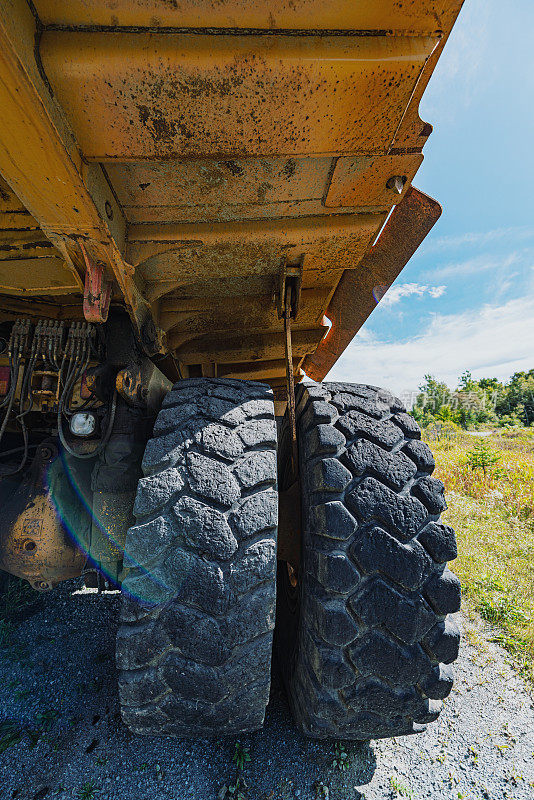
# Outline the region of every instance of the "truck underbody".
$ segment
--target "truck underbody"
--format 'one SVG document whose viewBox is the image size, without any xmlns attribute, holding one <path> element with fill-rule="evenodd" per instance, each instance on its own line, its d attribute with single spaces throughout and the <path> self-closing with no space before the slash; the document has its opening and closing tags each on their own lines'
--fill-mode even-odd
<svg viewBox="0 0 534 800">
<path fill-rule="evenodd" d="M 368 385 L 320 384 L 437 220 L 441 206 L 411 185 L 432 127 L 418 117 L 419 102 L 462 5 L 462 0 L 243 2 L 125 0 L 6 0 L 0 11 L 0 489 L 5 512 L 0 532 L 0 568 L 26 579 L 40 591 L 84 572 L 121 586 L 126 599 L 117 650 L 124 721 L 136 732 L 184 735 L 239 732 L 261 726 L 267 698 L 276 599 L 275 647 L 296 721 L 307 735 L 361 738 L 407 733 L 435 718 L 452 681 L 447 666 L 453 659 L 458 637 L 445 616 L 458 605 L 458 584 L 444 563 L 455 555 L 453 531 L 437 521 L 444 504 L 427 447 L 396 397 Z M 243 681 L 251 690 L 234 696 Z"/>
</svg>

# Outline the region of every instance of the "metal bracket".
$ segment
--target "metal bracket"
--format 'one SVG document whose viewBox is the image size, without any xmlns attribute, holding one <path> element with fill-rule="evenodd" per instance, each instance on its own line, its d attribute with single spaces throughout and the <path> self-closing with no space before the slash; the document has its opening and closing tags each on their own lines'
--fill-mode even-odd
<svg viewBox="0 0 534 800">
<path fill-rule="evenodd" d="M 299 261 L 291 264 L 285 261 L 280 272 L 280 278 L 278 294 L 278 315 L 280 319 L 284 318 L 286 305 L 287 286 L 291 287 L 291 300 L 290 304 L 291 310 L 291 318 L 296 319 L 299 307 L 301 293 L 303 265 L 304 256 L 301 256 Z"/>
<path fill-rule="evenodd" d="M 291 328 L 292 304 L 292 288 L 290 284 L 287 284 L 285 290 L 285 297 L 283 318 L 284 320 L 285 344 L 286 376 L 287 402 L 287 407 L 290 427 L 292 476 L 295 481 L 298 475 L 298 450 L 296 426 L 296 406 L 295 395 L 294 372 L 292 350 Z"/>
<path fill-rule="evenodd" d="M 83 311 L 85 319 L 89 322 L 98 323 L 103 323 L 107 320 L 111 297 L 111 284 L 104 276 L 104 269 L 101 263 L 92 263 L 82 242 L 80 242 L 80 246 L 84 259 L 86 267 L 83 306 Z"/>
</svg>

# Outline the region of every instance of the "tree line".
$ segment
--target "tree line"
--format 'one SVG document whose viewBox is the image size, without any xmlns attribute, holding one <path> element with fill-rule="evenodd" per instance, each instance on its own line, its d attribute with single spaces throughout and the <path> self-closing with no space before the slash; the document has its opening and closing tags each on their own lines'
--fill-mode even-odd
<svg viewBox="0 0 534 800">
<path fill-rule="evenodd" d="M 459 378 L 457 389 L 451 390 L 446 384 L 427 374 L 416 398 L 411 412 L 420 425 L 424 426 L 438 422 L 452 422 L 466 429 L 480 425 L 511 426 L 529 426 L 534 424 L 534 368 L 526 372 L 515 372 L 507 382 L 501 382 L 496 378 L 488 378 L 474 379 L 469 371 L 465 371 Z"/>
</svg>

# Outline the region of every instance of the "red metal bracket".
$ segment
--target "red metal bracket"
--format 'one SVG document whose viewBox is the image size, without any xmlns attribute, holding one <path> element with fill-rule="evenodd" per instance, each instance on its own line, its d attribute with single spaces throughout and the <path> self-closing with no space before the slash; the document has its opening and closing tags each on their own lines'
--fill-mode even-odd
<svg viewBox="0 0 534 800">
<path fill-rule="evenodd" d="M 111 297 L 111 285 L 104 276 L 103 266 L 98 263 L 92 263 L 82 242 L 80 244 L 86 267 L 83 306 L 83 310 L 86 321 L 94 323 L 104 323 L 107 319 Z"/>
</svg>

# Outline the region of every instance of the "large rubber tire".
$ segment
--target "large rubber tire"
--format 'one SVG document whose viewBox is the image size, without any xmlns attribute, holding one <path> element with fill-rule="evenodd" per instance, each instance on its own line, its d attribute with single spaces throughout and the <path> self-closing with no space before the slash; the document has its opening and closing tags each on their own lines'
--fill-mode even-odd
<svg viewBox="0 0 534 800">
<path fill-rule="evenodd" d="M 127 533 L 125 560 L 128 570 L 122 585 L 124 596 L 122 619 L 117 641 L 117 659 L 123 720 L 134 733 L 186 736 L 233 734 L 254 730 L 262 726 L 269 694 L 272 641 L 275 609 L 276 538 L 278 506 L 276 486 L 276 435 L 272 390 L 261 383 L 208 378 L 180 381 L 167 396 L 155 424 L 153 437 L 147 444 L 134 510 L 138 522 Z"/>
<path fill-rule="evenodd" d="M 445 507 L 442 482 L 430 477 L 434 467 L 433 457 L 412 417 L 395 397 L 372 386 L 327 383 L 297 388 L 297 403 L 303 526 L 298 587 L 292 588 L 286 564 L 279 565 L 275 645 L 295 720 L 302 732 L 313 737 L 364 740 L 418 732 L 438 717 L 443 699 L 452 688 L 452 663 L 458 655 L 459 631 L 448 614 L 460 608 L 460 583 L 444 563 L 457 556 L 454 530 L 438 520 Z"/>
</svg>

